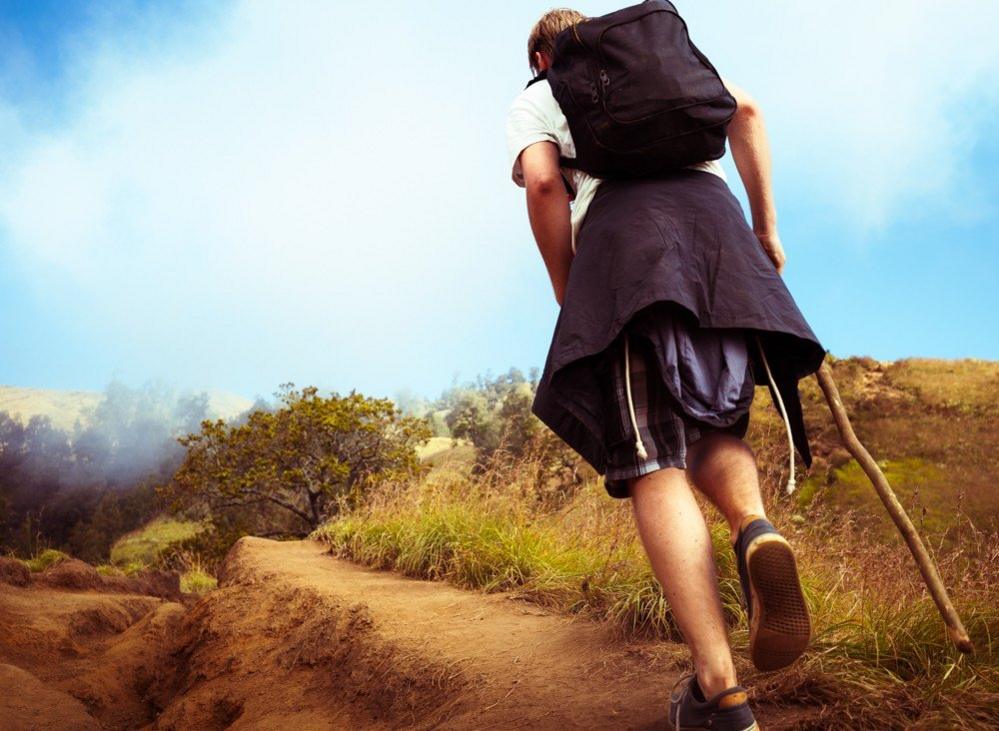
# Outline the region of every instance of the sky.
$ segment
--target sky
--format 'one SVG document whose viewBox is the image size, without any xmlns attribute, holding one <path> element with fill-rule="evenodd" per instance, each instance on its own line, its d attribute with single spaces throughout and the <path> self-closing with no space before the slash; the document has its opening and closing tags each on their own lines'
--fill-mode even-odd
<svg viewBox="0 0 999 731">
<path fill-rule="evenodd" d="M 45 388 L 99 390 L 113 379 L 137 385 L 154 378 L 180 387 L 269 396 L 284 382 L 389 398 L 401 390 L 433 398 L 456 382 L 543 366 L 559 309 L 527 220 L 524 192 L 511 181 L 503 127 L 510 104 L 530 77 L 525 49 L 528 30 L 549 5 L 517 0 L 502 3 L 317 1 L 83 2 L 76 0 L 0 0 L 0 384 Z M 999 134 L 999 46 L 994 41 L 999 3 L 988 0 L 809 3 L 676 0 L 693 40 L 722 73 L 761 102 L 772 150 L 779 230 L 788 260 L 782 276 L 821 344 L 834 355 L 999 359 Z M 591 17 L 623 6 L 587 0 L 574 6 Z M 746 206 L 737 172 L 728 155 L 723 160 L 733 190 Z"/>
</svg>

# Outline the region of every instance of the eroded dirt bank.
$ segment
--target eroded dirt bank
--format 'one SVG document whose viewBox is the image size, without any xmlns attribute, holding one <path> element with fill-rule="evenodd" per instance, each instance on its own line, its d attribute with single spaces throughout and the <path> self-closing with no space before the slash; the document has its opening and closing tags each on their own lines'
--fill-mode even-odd
<svg viewBox="0 0 999 731">
<path fill-rule="evenodd" d="M 286 729 L 402 728 L 503 729 L 663 729 L 666 697 L 686 653 L 682 648 L 660 643 L 620 643 L 601 625 L 553 614 L 504 594 L 486 595 L 364 568 L 329 556 L 323 544 L 244 538 L 228 554 L 219 588 L 189 607 L 168 598 L 79 589 L 0 585 L 0 715 L 13 721 L 9 728 Z M 815 711 L 756 707 L 762 728 L 791 728 Z"/>
</svg>

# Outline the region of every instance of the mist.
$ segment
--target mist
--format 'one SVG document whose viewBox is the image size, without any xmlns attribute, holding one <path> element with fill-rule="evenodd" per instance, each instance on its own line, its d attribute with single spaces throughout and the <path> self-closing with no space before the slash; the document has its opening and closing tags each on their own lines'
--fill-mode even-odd
<svg viewBox="0 0 999 731">
<path fill-rule="evenodd" d="M 46 547 L 57 547 L 96 561 L 105 558 L 113 539 L 154 516 L 161 508 L 154 488 L 171 478 L 185 455 L 177 437 L 199 430 L 201 422 L 213 416 L 208 393 L 180 392 L 164 384 L 152 382 L 135 388 L 116 380 L 111 382 L 94 405 L 83 408 L 72 429 L 57 428 L 48 416 L 33 416 L 26 420 L 0 410 L 0 549 L 30 555 Z M 266 403 L 260 401 L 251 408 L 266 408 Z"/>
</svg>

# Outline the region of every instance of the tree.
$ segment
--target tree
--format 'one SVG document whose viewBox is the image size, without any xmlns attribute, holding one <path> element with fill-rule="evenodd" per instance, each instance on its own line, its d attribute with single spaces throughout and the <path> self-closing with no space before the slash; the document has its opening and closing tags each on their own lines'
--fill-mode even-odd
<svg viewBox="0 0 999 731">
<path fill-rule="evenodd" d="M 468 440 L 474 445 L 481 462 L 499 447 L 501 432 L 499 423 L 493 408 L 484 394 L 478 391 L 467 391 L 452 407 L 446 416 L 446 423 L 453 437 Z"/>
<path fill-rule="evenodd" d="M 370 486 L 385 480 L 411 476 L 423 469 L 415 450 L 432 435 L 426 420 L 401 415 L 391 400 L 362 397 L 353 389 L 348 396 L 321 397 L 314 386 L 295 391 L 292 384 L 286 384 L 280 396 L 283 406 L 272 411 L 255 411 L 241 424 L 230 425 L 220 420 L 202 422 L 200 433 L 188 435 L 177 440 L 188 450 L 185 459 L 166 491 L 181 505 L 206 507 L 212 520 L 232 522 L 232 510 L 238 512 L 244 529 L 261 534 L 300 534 L 316 528 L 347 503 L 357 500 Z"/>
</svg>

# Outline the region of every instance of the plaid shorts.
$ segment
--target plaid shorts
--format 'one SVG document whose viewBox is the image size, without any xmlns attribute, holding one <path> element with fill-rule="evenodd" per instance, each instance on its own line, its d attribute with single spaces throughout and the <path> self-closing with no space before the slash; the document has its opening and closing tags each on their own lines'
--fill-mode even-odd
<svg viewBox="0 0 999 731">
<path fill-rule="evenodd" d="M 747 432 L 750 415 L 748 411 L 729 427 L 718 427 L 693 420 L 681 410 L 667 387 L 658 376 L 658 368 L 649 359 L 654 355 L 648 351 L 649 343 L 643 338 L 631 338 L 629 345 L 631 391 L 637 425 L 647 453 L 645 460 L 638 457 L 629 409 L 624 372 L 624 330 L 605 353 L 609 360 L 602 369 L 602 380 L 607 418 L 606 431 L 608 461 L 604 485 L 609 495 L 614 498 L 630 498 L 628 480 L 666 467 L 686 468 L 687 447 L 708 433 L 718 431 L 743 438 Z"/>
</svg>

